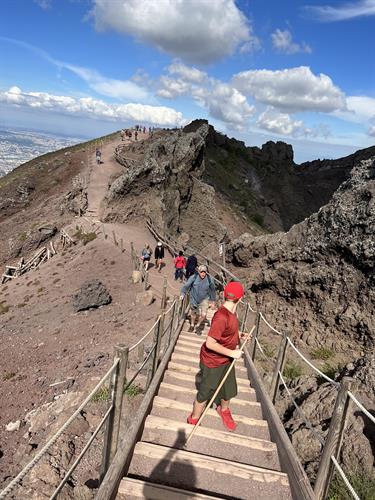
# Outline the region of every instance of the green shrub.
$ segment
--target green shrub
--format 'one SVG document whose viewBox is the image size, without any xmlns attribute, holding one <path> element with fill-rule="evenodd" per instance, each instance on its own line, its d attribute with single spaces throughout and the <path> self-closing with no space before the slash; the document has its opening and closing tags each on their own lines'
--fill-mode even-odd
<svg viewBox="0 0 375 500">
<path fill-rule="evenodd" d="M 131 384 L 125 391 L 125 394 L 131 398 L 136 396 L 142 393 L 142 388 L 135 384 Z"/>
<path fill-rule="evenodd" d="M 343 365 L 339 364 L 335 366 L 328 363 L 324 363 L 326 364 L 321 368 L 321 370 L 328 378 L 334 379 L 336 373 L 341 371 L 343 367 Z M 322 376 L 318 376 L 317 378 L 318 384 L 323 384 L 321 383 L 328 382 Z"/>
<path fill-rule="evenodd" d="M 286 380 L 292 380 L 299 377 L 303 374 L 303 371 L 302 366 L 292 361 L 290 361 L 286 363 L 283 371 L 283 375 Z"/>
<path fill-rule="evenodd" d="M 263 215 L 256 213 L 251 216 L 252 220 L 258 225 L 262 227 L 263 227 L 264 221 Z"/>
<path fill-rule="evenodd" d="M 310 353 L 311 358 L 314 359 L 318 360 L 319 359 L 323 360 L 327 360 L 331 358 L 334 354 L 332 350 L 328 348 L 322 347 L 312 350 Z"/>
<path fill-rule="evenodd" d="M 10 307 L 11 306 L 9 306 L 4 302 L 0 302 L 0 314 L 4 314 L 8 312 Z"/>
<path fill-rule="evenodd" d="M 94 240 L 98 237 L 97 236 L 95 232 L 89 232 L 87 233 L 83 232 L 81 228 L 80 227 L 74 235 L 75 238 L 80 240 L 81 242 L 82 240 L 82 244 L 85 245 Z"/>
<path fill-rule="evenodd" d="M 109 390 L 107 387 L 103 386 L 101 386 L 93 396 L 91 400 L 93 402 L 108 401 L 109 399 Z"/>
<path fill-rule="evenodd" d="M 17 374 L 14 372 L 6 372 L 3 376 L 3 381 L 6 381 L 11 379 Z"/>
<path fill-rule="evenodd" d="M 375 497 L 375 475 L 369 475 L 362 471 L 357 471 L 347 475 L 350 483 L 361 500 L 373 500 Z M 335 476 L 330 486 L 327 498 L 327 500 L 352 500 L 352 496 L 342 479 L 336 475 Z"/>
</svg>

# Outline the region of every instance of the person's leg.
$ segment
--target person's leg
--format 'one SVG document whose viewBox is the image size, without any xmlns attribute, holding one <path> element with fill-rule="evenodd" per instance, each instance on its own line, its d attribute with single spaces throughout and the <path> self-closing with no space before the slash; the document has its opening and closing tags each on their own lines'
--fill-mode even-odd
<svg viewBox="0 0 375 500">
<path fill-rule="evenodd" d="M 174 278 L 176 282 L 178 280 L 179 276 L 179 271 L 176 267 L 175 272 L 175 278 Z"/>
<path fill-rule="evenodd" d="M 220 405 L 217 406 L 217 411 L 221 418 L 224 425 L 227 429 L 231 431 L 235 430 L 237 425 L 233 419 L 229 406 L 230 404 L 230 400 L 237 395 L 237 386 L 235 374 L 235 368 L 233 367 L 220 392 Z"/>
<path fill-rule="evenodd" d="M 208 401 L 205 401 L 201 403 L 196 400 L 198 399 L 195 399 L 193 406 L 193 410 L 191 416 L 194 419 L 198 420 L 202 414 L 206 406 L 207 402 Z"/>
<path fill-rule="evenodd" d="M 145 271 L 148 271 L 149 264 L 149 260 L 145 260 L 144 262 L 145 266 Z"/>
<path fill-rule="evenodd" d="M 204 327 L 205 321 L 206 321 L 208 306 L 208 299 L 204 299 L 199 306 L 199 318 L 198 327 L 196 328 L 203 329 Z"/>
</svg>

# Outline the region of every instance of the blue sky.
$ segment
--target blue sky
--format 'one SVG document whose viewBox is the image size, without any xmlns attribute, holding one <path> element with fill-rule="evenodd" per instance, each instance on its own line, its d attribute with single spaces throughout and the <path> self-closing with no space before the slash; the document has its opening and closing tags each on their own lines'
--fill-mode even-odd
<svg viewBox="0 0 375 500">
<path fill-rule="evenodd" d="M 292 144 L 297 162 L 318 158 L 336 158 L 375 144 L 375 59 L 372 54 L 375 43 L 375 0 L 338 1 L 332 0 L 282 0 L 3 0 L 1 4 L 0 35 L 0 124 L 92 137 L 137 123 L 166 127 L 180 126 L 195 118 L 207 118 L 219 131 L 242 140 L 248 145 L 260 145 L 268 140 L 282 140 Z"/>
</svg>

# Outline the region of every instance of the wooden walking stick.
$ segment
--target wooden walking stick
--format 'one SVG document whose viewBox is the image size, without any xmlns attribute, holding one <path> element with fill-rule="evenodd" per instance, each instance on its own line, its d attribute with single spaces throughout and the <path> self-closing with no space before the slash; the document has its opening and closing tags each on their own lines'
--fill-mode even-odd
<svg viewBox="0 0 375 500">
<path fill-rule="evenodd" d="M 237 359 L 233 359 L 228 369 L 211 399 L 207 405 L 204 411 L 190 433 L 185 443 L 185 447 L 186 446 L 198 428 L 208 411 L 215 399 L 220 390 L 225 382 L 234 366 Z M 251 330 L 248 334 L 246 339 L 240 347 L 239 351 L 242 352 L 247 342 L 250 338 L 255 328 L 255 324 Z"/>
</svg>

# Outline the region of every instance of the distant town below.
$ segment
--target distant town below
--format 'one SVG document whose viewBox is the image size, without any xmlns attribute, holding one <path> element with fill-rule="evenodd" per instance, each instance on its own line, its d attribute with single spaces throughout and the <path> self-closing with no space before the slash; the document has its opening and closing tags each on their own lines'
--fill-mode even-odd
<svg viewBox="0 0 375 500">
<path fill-rule="evenodd" d="M 61 136 L 44 132 L 16 129 L 4 127 L 0 129 L 0 177 L 8 173 L 18 166 L 39 156 L 44 154 L 85 141 L 86 139 L 82 138 Z"/>
</svg>

